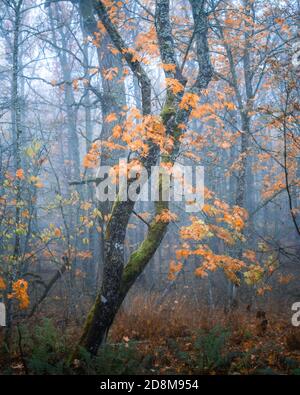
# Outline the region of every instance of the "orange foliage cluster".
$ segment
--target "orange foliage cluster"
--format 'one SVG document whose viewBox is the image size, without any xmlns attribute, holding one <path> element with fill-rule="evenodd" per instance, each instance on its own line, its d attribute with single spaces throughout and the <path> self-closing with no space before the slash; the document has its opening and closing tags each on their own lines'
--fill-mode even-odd
<svg viewBox="0 0 300 395">
<path fill-rule="evenodd" d="M 184 265 L 180 262 L 176 262 L 173 260 L 171 260 L 169 266 L 169 270 L 168 279 L 172 281 L 173 279 L 174 281 L 176 277 L 176 273 L 180 272 L 183 266 Z"/>
<path fill-rule="evenodd" d="M 187 226 L 183 226 L 180 231 L 180 235 L 183 240 L 189 240 L 202 242 L 210 238 L 215 237 L 223 241 L 227 244 L 233 246 L 238 239 L 243 240 L 243 236 L 241 232 L 245 226 L 245 222 L 247 218 L 247 213 L 245 209 L 237 206 L 231 207 L 227 204 L 215 198 L 212 204 L 205 204 L 203 208 L 203 213 L 210 219 L 205 221 L 195 216 L 190 217 L 191 224 Z M 214 271 L 218 268 L 222 268 L 229 279 L 236 283 L 241 282 L 237 276 L 236 273 L 246 266 L 242 260 L 233 258 L 232 256 L 214 254 L 210 248 L 206 245 L 202 245 L 193 250 L 186 241 L 182 247 L 176 251 L 176 255 L 177 259 L 186 258 L 193 255 L 202 257 L 201 266 L 195 270 L 195 275 L 202 277 L 207 276 L 207 271 Z M 246 254 L 246 258 L 253 258 L 252 254 L 249 250 Z M 215 224 L 222 223 L 222 226 Z M 211 223 L 213 219 L 215 223 Z"/>
<path fill-rule="evenodd" d="M 20 179 L 21 180 L 25 178 L 24 175 L 24 173 L 23 168 L 22 170 L 21 168 L 17 170 L 16 173 L 16 178 Z"/>
<path fill-rule="evenodd" d="M 28 283 L 25 279 L 20 279 L 13 283 L 12 287 L 13 291 L 8 297 L 12 299 L 13 298 L 18 300 L 20 309 L 27 309 L 30 303 L 29 297 L 28 294 Z"/>
<path fill-rule="evenodd" d="M 167 78 L 165 79 L 167 87 L 175 94 L 177 94 L 183 91 L 184 90 L 184 86 L 176 79 L 171 78 Z M 164 69 L 166 66 L 165 64 Z"/>
<path fill-rule="evenodd" d="M 185 93 L 179 106 L 180 106 L 181 109 L 189 110 L 191 107 L 191 109 L 195 109 L 199 101 L 199 97 L 197 94 L 186 92 L 188 93 Z"/>
<path fill-rule="evenodd" d="M 115 125 L 113 129 L 113 139 L 121 139 L 133 152 L 137 152 L 142 156 L 147 156 L 149 149 L 149 143 L 150 141 L 158 145 L 163 153 L 168 152 L 173 145 L 173 141 L 171 137 L 166 135 L 166 131 L 160 116 L 156 115 L 149 115 L 143 116 L 138 109 L 134 108 L 129 111 L 122 125 Z M 110 145 L 110 149 L 120 149 L 120 145 L 116 145 L 110 141 L 105 145 Z M 115 119 L 115 114 L 111 114 L 106 118 L 113 122 Z"/>
<path fill-rule="evenodd" d="M 170 212 L 170 210 L 166 209 L 159 214 L 155 217 L 156 222 L 159 222 L 168 223 L 177 219 L 177 215 L 174 213 Z"/>
<path fill-rule="evenodd" d="M 83 160 L 83 166 L 86 168 L 95 168 L 98 166 L 99 162 L 99 144 L 97 143 L 93 143 L 89 151 L 85 156 Z"/>
<path fill-rule="evenodd" d="M 6 285 L 4 280 L 0 275 L 0 290 L 2 290 L 6 289 Z"/>
<path fill-rule="evenodd" d="M 174 73 L 176 69 L 176 65 L 174 64 L 162 64 L 162 67 L 165 72 L 172 72 Z"/>
<path fill-rule="evenodd" d="M 141 51 L 145 54 L 143 55 L 148 55 L 152 57 L 157 56 L 155 57 L 159 56 L 159 51 L 157 43 L 157 39 L 155 27 L 151 25 L 148 31 L 139 33 L 136 38 L 135 42 L 136 48 L 137 51 Z"/>
<path fill-rule="evenodd" d="M 206 277 L 209 271 L 215 271 L 219 268 L 223 269 L 227 277 L 234 283 L 239 284 L 240 280 L 236 274 L 239 271 L 246 266 L 244 262 L 226 255 L 220 255 L 213 253 L 209 247 L 205 245 L 204 246 L 194 250 L 189 249 L 186 244 L 185 248 L 176 250 L 176 258 L 179 259 L 186 258 L 189 256 L 202 256 L 202 261 L 201 266 L 195 270 L 195 275 L 199 277 Z"/>
</svg>

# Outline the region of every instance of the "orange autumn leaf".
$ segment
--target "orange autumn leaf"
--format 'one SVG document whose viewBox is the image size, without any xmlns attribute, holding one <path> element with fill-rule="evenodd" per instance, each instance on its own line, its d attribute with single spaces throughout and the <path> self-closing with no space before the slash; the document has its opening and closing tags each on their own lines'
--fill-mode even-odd
<svg viewBox="0 0 300 395">
<path fill-rule="evenodd" d="M 294 276 L 295 275 L 291 274 L 283 275 L 285 274 L 279 274 L 278 277 L 278 282 L 283 285 L 286 285 L 289 284 L 292 280 L 293 282 Z"/>
<path fill-rule="evenodd" d="M 196 217 L 192 217 L 191 220 L 192 221 L 191 225 L 187 226 L 183 226 L 180 230 L 180 235 L 182 239 L 202 240 L 206 238 L 212 237 L 213 235 L 210 231 L 210 227 L 205 222 L 201 220 Z"/>
<path fill-rule="evenodd" d="M 262 296 L 267 292 L 268 292 L 272 291 L 272 287 L 268 285 L 264 285 L 266 286 L 263 286 L 257 289 L 257 295 Z"/>
<path fill-rule="evenodd" d="M 109 123 L 113 122 L 117 120 L 117 115 L 114 113 L 109 114 L 105 119 L 105 122 Z"/>
<path fill-rule="evenodd" d="M 6 289 L 6 285 L 2 277 L 0 277 L 0 290 L 2 290 Z"/>
<path fill-rule="evenodd" d="M 117 76 L 118 72 L 118 67 L 115 67 L 107 69 L 104 71 L 104 77 L 105 79 L 110 81 L 114 79 Z"/>
<path fill-rule="evenodd" d="M 113 129 L 113 133 L 112 134 L 113 138 L 118 139 L 122 136 L 122 127 L 120 125 L 116 125 Z"/>
<path fill-rule="evenodd" d="M 174 64 L 162 64 L 162 66 L 164 70 L 164 71 L 169 72 L 175 72 L 176 70 L 176 65 Z"/>
<path fill-rule="evenodd" d="M 96 150 L 92 148 L 85 156 L 83 159 L 83 166 L 86 168 L 95 168 L 98 166 L 99 158 L 99 154 Z"/>
<path fill-rule="evenodd" d="M 173 260 L 171 260 L 169 266 L 169 272 L 168 276 L 169 280 L 174 280 L 175 278 L 175 274 L 179 273 L 181 270 L 183 266 L 184 265 L 180 262 L 177 263 Z"/>
<path fill-rule="evenodd" d="M 45 185 L 41 182 L 39 181 L 35 183 L 35 187 L 38 188 L 43 188 L 44 186 Z"/>
<path fill-rule="evenodd" d="M 62 234 L 60 229 L 58 228 L 56 228 L 54 232 L 55 236 L 57 237 L 61 237 L 61 233 Z"/>
<path fill-rule="evenodd" d="M 79 258 L 83 259 L 87 259 L 92 258 L 92 252 L 88 251 L 80 251 L 78 252 L 77 252 L 76 256 Z"/>
<path fill-rule="evenodd" d="M 176 250 L 176 258 L 178 259 L 182 258 L 184 259 L 190 256 L 191 255 L 191 251 L 184 249 L 178 249 L 180 250 Z"/>
<path fill-rule="evenodd" d="M 258 262 L 257 261 L 256 255 L 255 251 L 250 250 L 246 250 L 243 254 L 243 256 L 249 260 L 250 261 L 254 263 Z"/>
<path fill-rule="evenodd" d="M 201 278 L 209 276 L 208 275 L 208 273 L 201 267 L 200 267 L 195 270 L 195 274 L 196 276 Z"/>
<path fill-rule="evenodd" d="M 21 180 L 22 179 L 26 178 L 24 177 L 24 173 L 23 168 L 22 170 L 21 168 L 17 170 L 16 173 L 16 177 Z"/>
<path fill-rule="evenodd" d="M 119 54 L 119 50 L 112 45 L 109 45 L 107 46 L 109 50 L 113 55 L 117 55 Z"/>
<path fill-rule="evenodd" d="M 191 93 L 185 93 L 179 106 L 182 109 L 189 110 L 189 108 L 195 109 L 197 105 L 199 100 L 199 96 L 197 94 Z"/>
<path fill-rule="evenodd" d="M 72 84 L 74 91 L 77 91 L 78 90 L 79 82 L 78 84 L 78 79 L 74 79 L 72 82 Z"/>
<path fill-rule="evenodd" d="M 173 213 L 172 213 L 167 209 L 163 209 L 161 213 L 156 216 L 155 219 L 156 222 L 160 222 L 167 223 L 173 221 L 177 219 L 177 215 Z"/>
<path fill-rule="evenodd" d="M 184 89 L 184 87 L 178 80 L 170 78 L 166 78 L 166 83 L 168 88 L 175 94 L 177 94 L 183 91 Z"/>
<path fill-rule="evenodd" d="M 30 214 L 28 210 L 27 209 L 23 211 L 22 210 L 21 216 L 24 218 L 30 218 Z"/>
</svg>

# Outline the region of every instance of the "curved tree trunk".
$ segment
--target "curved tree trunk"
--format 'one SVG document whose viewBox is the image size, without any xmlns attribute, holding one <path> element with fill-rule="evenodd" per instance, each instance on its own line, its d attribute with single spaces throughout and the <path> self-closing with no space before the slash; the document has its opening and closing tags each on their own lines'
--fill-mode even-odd
<svg viewBox="0 0 300 395">
<path fill-rule="evenodd" d="M 124 260 L 124 244 L 126 231 L 129 220 L 134 208 L 134 202 L 129 200 L 125 202 L 117 199 L 112 210 L 105 234 L 104 267 L 102 285 L 99 293 L 86 321 L 85 327 L 77 348 L 73 357 L 77 356 L 81 346 L 94 356 L 104 339 L 122 302 L 135 281 L 145 268 L 159 246 L 166 232 L 168 223 L 157 222 L 154 218 L 168 208 L 168 202 L 162 201 L 157 202 L 155 209 L 155 215 L 149 226 L 148 234 L 137 250 L 131 254 L 126 267 Z M 141 92 L 143 115 L 151 115 L 151 86 L 150 81 L 141 64 L 134 58 L 108 16 L 106 8 L 101 1 L 94 1 L 94 7 L 115 46 L 123 55 L 124 59 L 139 82 Z M 156 0 L 156 8 L 155 23 L 161 55 L 163 63 L 175 65 L 175 70 L 165 72 L 166 77 L 176 79 L 185 87 L 186 82 L 176 61 L 174 45 L 169 15 L 169 0 Z M 193 93 L 199 93 L 201 89 L 206 88 L 212 76 L 212 69 L 209 56 L 207 41 L 207 26 L 206 15 L 204 11 L 204 2 L 191 0 L 195 25 L 195 39 L 197 46 L 197 55 L 199 66 L 199 74 L 193 89 Z M 190 110 L 179 108 L 184 91 L 175 95 L 172 90 L 168 88 L 166 100 L 161 113 L 161 118 L 167 133 L 174 139 L 174 145 L 172 151 L 163 157 L 163 161 L 174 163 L 179 148 L 182 129 L 177 126 L 188 121 Z M 142 164 L 146 169 L 151 176 L 151 167 L 156 164 L 160 156 L 159 146 L 148 140 L 149 154 L 141 159 Z M 200 22 L 202 29 L 198 28 Z"/>
</svg>

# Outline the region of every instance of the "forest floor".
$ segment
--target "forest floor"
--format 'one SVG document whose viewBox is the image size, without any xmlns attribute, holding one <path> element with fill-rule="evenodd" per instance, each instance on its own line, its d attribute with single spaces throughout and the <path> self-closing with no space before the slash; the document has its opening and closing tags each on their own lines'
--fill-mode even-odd
<svg viewBox="0 0 300 395">
<path fill-rule="evenodd" d="M 264 375 L 279 374 L 300 374 L 300 328 L 294 328 L 291 323 L 290 317 L 260 310 L 256 311 L 249 311 L 245 308 L 225 314 L 223 310 L 208 311 L 204 309 L 199 311 L 183 306 L 166 311 L 151 312 L 141 309 L 138 314 L 124 312 L 120 313 L 111 332 L 111 340 L 117 342 L 136 342 L 137 349 L 143 357 L 142 361 L 147 372 L 157 374 L 260 374 Z"/>
<path fill-rule="evenodd" d="M 295 328 L 291 325 L 290 318 L 269 312 L 241 309 L 226 314 L 222 311 L 197 310 L 180 303 L 157 308 L 152 303 L 148 305 L 140 304 L 138 310 L 120 311 L 110 333 L 107 346 L 100 352 L 96 360 L 91 360 L 89 356 L 83 353 L 81 360 L 75 362 L 85 374 L 170 374 L 275 375 L 300 375 L 300 328 Z M 20 324 L 15 334 L 12 347 L 9 354 L 2 345 L 0 356 L 0 374 L 76 374 L 76 369 L 67 365 L 68 356 L 80 333 L 78 325 L 69 325 L 62 330 L 54 320 L 36 317 L 30 324 Z"/>
</svg>

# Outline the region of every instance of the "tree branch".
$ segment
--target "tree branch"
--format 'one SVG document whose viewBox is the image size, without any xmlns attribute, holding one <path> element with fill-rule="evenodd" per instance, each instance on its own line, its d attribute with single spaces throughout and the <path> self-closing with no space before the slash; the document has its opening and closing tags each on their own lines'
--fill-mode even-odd
<svg viewBox="0 0 300 395">
<path fill-rule="evenodd" d="M 136 57 L 132 50 L 130 50 L 124 41 L 116 28 L 113 24 L 108 14 L 106 7 L 101 0 L 94 0 L 93 2 L 94 8 L 99 18 L 103 24 L 111 39 L 117 49 L 118 49 L 122 56 L 126 61 L 131 70 L 138 80 L 141 88 L 142 102 L 142 106 L 144 115 L 151 114 L 151 83 L 149 78 L 141 64 L 136 58 Z"/>
</svg>

